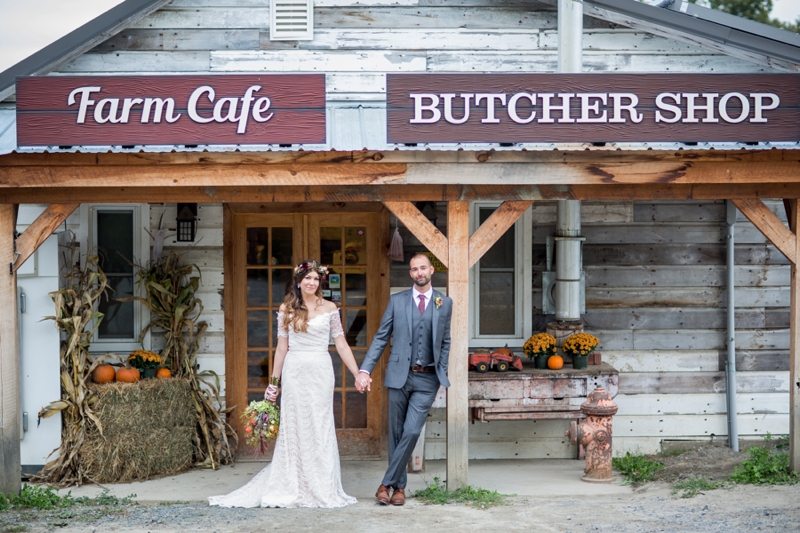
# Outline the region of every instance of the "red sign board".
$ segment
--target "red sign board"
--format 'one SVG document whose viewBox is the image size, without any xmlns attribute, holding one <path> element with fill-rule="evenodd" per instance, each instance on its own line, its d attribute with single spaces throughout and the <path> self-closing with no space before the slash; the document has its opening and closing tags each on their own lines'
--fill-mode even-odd
<svg viewBox="0 0 800 533">
<path fill-rule="evenodd" d="M 300 144 L 321 144 L 326 143 L 325 74 L 289 74 L 284 75 L 108 76 L 78 77 L 26 77 L 17 79 L 17 137 L 19 146 L 95 145 Z"/>
<path fill-rule="evenodd" d="M 659 142 L 759 142 L 800 141 L 800 75 L 766 74 L 746 75 L 728 74 L 388 74 L 387 79 L 387 140 L 392 143 Z"/>
</svg>

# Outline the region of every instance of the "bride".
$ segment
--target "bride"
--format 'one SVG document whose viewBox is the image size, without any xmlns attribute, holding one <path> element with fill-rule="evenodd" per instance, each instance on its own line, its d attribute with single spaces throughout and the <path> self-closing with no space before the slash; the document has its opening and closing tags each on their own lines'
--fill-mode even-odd
<svg viewBox="0 0 800 533">
<path fill-rule="evenodd" d="M 294 268 L 294 285 L 278 311 L 278 340 L 270 383 L 264 397 L 274 402 L 277 398 L 278 386 L 283 383 L 279 430 L 272 461 L 245 485 L 227 495 L 209 497 L 210 505 L 226 507 L 310 507 L 331 508 L 356 503 L 356 499 L 346 494 L 342 488 L 339 455 L 334 424 L 333 409 L 334 375 L 328 344 L 331 337 L 342 360 L 353 375 L 358 376 L 358 366 L 346 341 L 336 305 L 322 298 L 320 281 L 328 272 L 315 261 L 304 261 Z"/>
</svg>

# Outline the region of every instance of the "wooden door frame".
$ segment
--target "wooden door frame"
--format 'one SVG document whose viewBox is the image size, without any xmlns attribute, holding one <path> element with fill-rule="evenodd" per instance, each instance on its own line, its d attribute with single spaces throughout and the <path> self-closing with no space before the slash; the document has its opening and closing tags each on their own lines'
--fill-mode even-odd
<svg viewBox="0 0 800 533">
<path fill-rule="evenodd" d="M 241 436 L 241 415 L 247 403 L 247 360 L 236 355 L 246 348 L 246 341 L 235 326 L 247 318 L 241 315 L 241 306 L 236 305 L 246 299 L 243 283 L 237 283 L 236 273 L 242 266 L 245 242 L 234 237 L 247 225 L 251 215 L 261 218 L 265 215 L 292 217 L 292 227 L 303 227 L 306 233 L 308 229 L 307 215 L 364 214 L 377 214 L 377 222 L 372 243 L 375 252 L 372 258 L 381 273 L 380 281 L 370 286 L 375 293 L 367 295 L 376 299 L 376 307 L 379 311 L 370 315 L 367 321 L 376 328 L 390 295 L 390 261 L 387 254 L 380 252 L 388 249 L 390 234 L 389 213 L 381 203 L 325 203 L 223 204 L 223 297 L 225 333 L 225 388 L 226 406 L 233 407 L 228 420 Z M 388 392 L 380 386 L 381 394 L 379 401 L 371 403 L 368 416 L 380 415 L 381 425 L 377 436 L 380 456 L 385 458 L 388 432 L 388 423 L 382 412 L 387 402 Z M 300 250 L 303 236 L 295 230 L 293 238 L 294 250 Z M 382 383 L 384 363 L 379 365 L 373 375 L 377 383 Z M 293 259 L 296 264 L 301 259 L 295 251 Z M 307 244 L 302 253 L 307 253 Z"/>
</svg>

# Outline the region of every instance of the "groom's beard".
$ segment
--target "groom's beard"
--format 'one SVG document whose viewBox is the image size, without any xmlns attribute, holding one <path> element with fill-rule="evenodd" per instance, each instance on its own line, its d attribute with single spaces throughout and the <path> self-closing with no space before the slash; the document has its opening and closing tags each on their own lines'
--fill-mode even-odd
<svg viewBox="0 0 800 533">
<path fill-rule="evenodd" d="M 420 278 L 415 278 L 414 281 L 415 285 L 419 287 L 423 287 L 428 284 L 431 280 L 431 277 Z"/>
</svg>

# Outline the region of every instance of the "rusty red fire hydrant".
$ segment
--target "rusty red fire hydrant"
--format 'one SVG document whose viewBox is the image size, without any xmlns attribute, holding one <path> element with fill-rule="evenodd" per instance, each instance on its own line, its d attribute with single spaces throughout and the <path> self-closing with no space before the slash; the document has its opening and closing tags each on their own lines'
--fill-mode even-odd
<svg viewBox="0 0 800 533">
<path fill-rule="evenodd" d="M 598 387 L 589 394 L 587 401 L 581 405 L 581 412 L 587 416 L 584 420 L 572 422 L 569 430 L 565 432 L 565 436 L 569 437 L 571 444 L 585 446 L 585 474 L 581 479 L 587 482 L 611 482 L 615 481 L 612 471 L 612 418 L 619 408 L 605 389 Z"/>
</svg>

